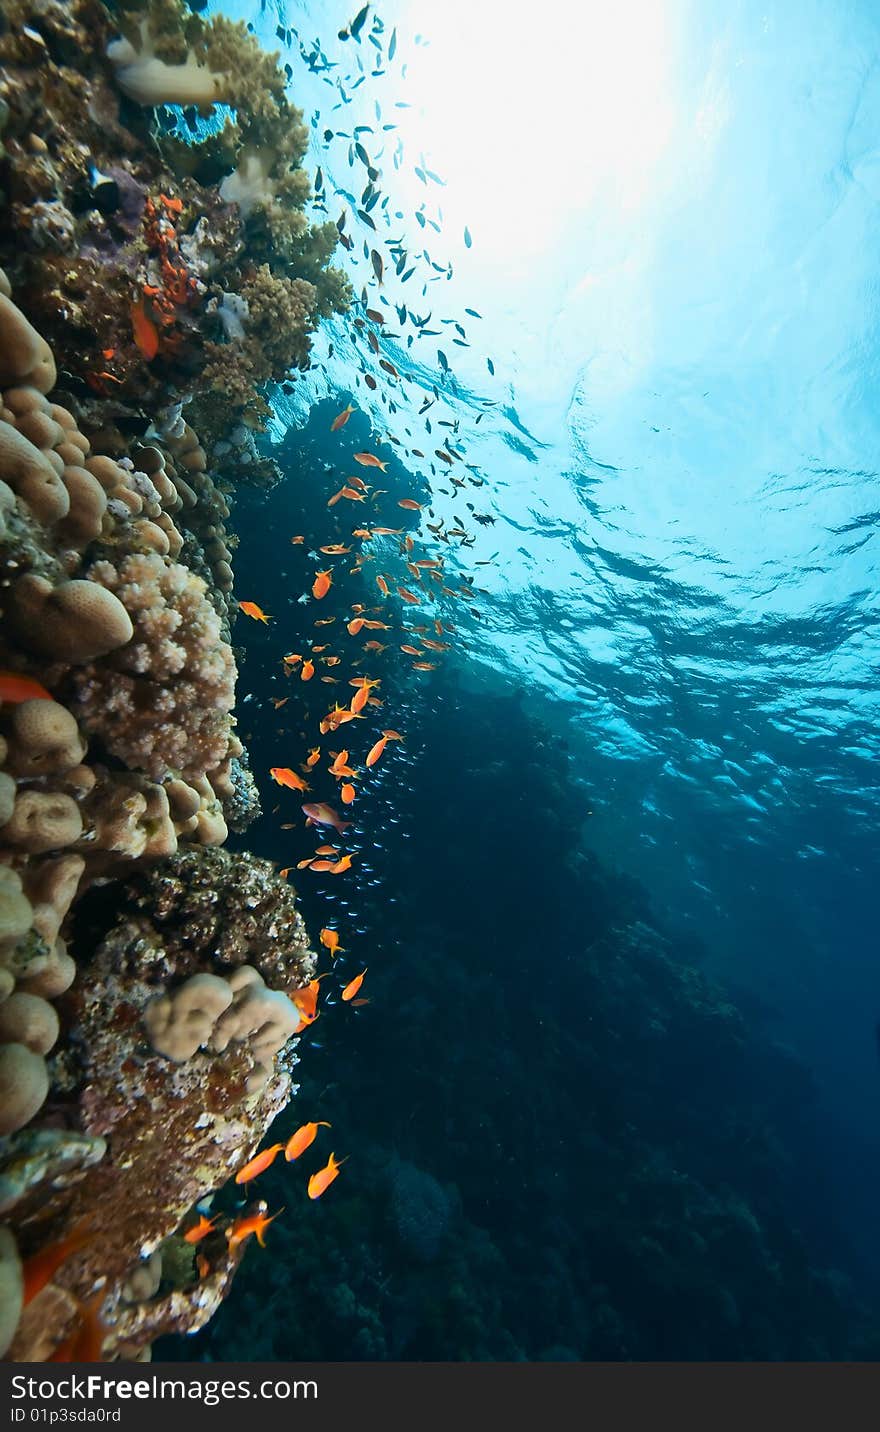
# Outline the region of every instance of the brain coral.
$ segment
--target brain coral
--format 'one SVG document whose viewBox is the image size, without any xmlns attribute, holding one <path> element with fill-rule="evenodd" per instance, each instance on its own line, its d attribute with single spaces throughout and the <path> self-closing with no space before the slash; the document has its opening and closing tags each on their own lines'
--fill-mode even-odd
<svg viewBox="0 0 880 1432">
<path fill-rule="evenodd" d="M 156 553 L 127 555 L 116 567 L 109 561 L 97 561 L 89 572 L 90 579 L 116 594 L 135 626 L 133 640 L 106 661 L 94 663 L 76 675 L 76 713 L 87 730 L 101 739 L 107 751 L 128 765 L 158 779 L 173 771 L 195 778 L 218 766 L 227 753 L 231 729 L 230 712 L 234 703 L 235 664 L 230 646 L 222 639 L 220 619 L 209 600 L 205 583 L 184 567 Z"/>
</svg>

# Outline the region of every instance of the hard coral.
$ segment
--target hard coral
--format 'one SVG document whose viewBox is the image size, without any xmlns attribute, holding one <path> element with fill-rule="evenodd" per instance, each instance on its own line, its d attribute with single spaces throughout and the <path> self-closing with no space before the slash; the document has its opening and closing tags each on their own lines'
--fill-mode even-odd
<svg viewBox="0 0 880 1432">
<path fill-rule="evenodd" d="M 110 661 L 94 664 L 76 674 L 76 713 L 89 733 L 100 738 L 107 750 L 128 765 L 159 779 L 171 772 L 198 777 L 218 764 L 227 752 L 231 726 L 229 714 L 234 703 L 235 666 L 230 647 L 222 640 L 220 619 L 208 599 L 204 582 L 170 559 L 154 553 L 127 557 L 117 566 L 102 560 L 90 568 L 90 579 L 119 600 L 133 622 L 134 639 Z"/>
<path fill-rule="evenodd" d="M 260 410 L 257 388 L 269 380 L 282 378 L 291 367 L 306 366 L 310 349 L 310 334 L 316 324 L 317 292 L 313 285 L 302 279 L 279 278 L 273 275 L 268 265 L 263 264 L 241 286 L 241 297 L 246 306 L 242 339 L 223 344 L 211 342 L 205 346 L 208 358 L 203 377 L 208 387 L 221 392 L 234 407 Z"/>
</svg>

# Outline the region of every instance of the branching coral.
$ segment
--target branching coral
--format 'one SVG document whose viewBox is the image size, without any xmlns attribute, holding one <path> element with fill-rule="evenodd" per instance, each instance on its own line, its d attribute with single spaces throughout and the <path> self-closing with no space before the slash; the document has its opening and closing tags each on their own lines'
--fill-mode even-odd
<svg viewBox="0 0 880 1432">
<path fill-rule="evenodd" d="M 316 314 L 317 294 L 313 285 L 302 279 L 277 278 L 264 263 L 242 284 L 241 295 L 247 311 L 243 324 L 244 338 L 225 344 L 207 343 L 208 360 L 203 375 L 207 386 L 223 393 L 230 403 L 240 408 L 265 407 L 258 399 L 257 386 L 273 378 L 281 378 L 292 366 L 306 366 Z"/>
<path fill-rule="evenodd" d="M 159 779 L 171 771 L 198 777 L 219 763 L 226 755 L 230 733 L 230 714 L 234 701 L 235 667 L 230 647 L 222 640 L 220 619 L 208 599 L 204 582 L 179 564 L 155 553 L 125 557 L 118 567 L 105 560 L 93 565 L 89 579 L 117 597 L 133 621 L 134 639 L 107 664 L 96 663 L 76 675 L 76 713 L 89 733 L 100 738 L 107 750 L 128 765 Z"/>
</svg>

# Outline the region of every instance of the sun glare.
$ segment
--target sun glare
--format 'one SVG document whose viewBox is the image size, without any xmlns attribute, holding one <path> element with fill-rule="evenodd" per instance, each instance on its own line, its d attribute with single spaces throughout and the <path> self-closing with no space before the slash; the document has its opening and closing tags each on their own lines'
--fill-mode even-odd
<svg viewBox="0 0 880 1432">
<path fill-rule="evenodd" d="M 429 166 L 443 175 L 447 187 L 427 191 L 414 179 L 413 196 L 438 202 L 443 209 L 445 234 L 462 234 L 465 223 L 485 247 L 511 243 L 529 255 L 545 249 L 571 214 L 589 205 L 599 191 L 613 185 L 619 204 L 637 207 L 672 127 L 670 67 L 672 5 L 658 0 L 587 0 L 575 6 L 568 0 L 544 0 L 540 5 L 511 4 L 509 0 L 448 0 L 441 9 L 430 7 L 432 24 L 423 5 L 414 2 L 404 14 L 413 42 L 420 28 L 431 43 L 408 45 L 408 90 L 415 106 L 402 122 L 409 153 L 422 151 Z"/>
</svg>

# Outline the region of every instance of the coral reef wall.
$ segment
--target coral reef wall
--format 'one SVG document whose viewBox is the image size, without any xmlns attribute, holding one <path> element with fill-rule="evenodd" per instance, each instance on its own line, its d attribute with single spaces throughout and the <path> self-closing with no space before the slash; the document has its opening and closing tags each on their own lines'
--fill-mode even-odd
<svg viewBox="0 0 880 1432">
<path fill-rule="evenodd" d="M 145 1357 L 156 1334 L 201 1327 L 221 1300 L 247 1241 L 227 1238 L 222 1215 L 203 1239 L 186 1238 L 216 1192 L 252 1152 L 291 1093 L 299 1013 L 291 996 L 310 981 L 315 966 L 293 892 L 269 863 L 219 849 L 258 812 L 257 793 L 234 724 L 236 665 L 231 639 L 234 535 L 227 529 L 236 481 L 275 482 L 278 472 L 255 452 L 253 435 L 268 410 L 260 386 L 308 363 L 309 335 L 320 318 L 348 302 L 347 280 L 330 266 L 336 226 L 310 227 L 302 115 L 285 99 L 283 74 L 240 24 L 198 18 L 176 0 L 105 7 L 93 0 L 7 0 L 0 8 L 0 178 L 0 646 L 0 1352 L 15 1360 Z M 209 137 L 196 143 L 194 119 L 215 117 Z"/>
</svg>

